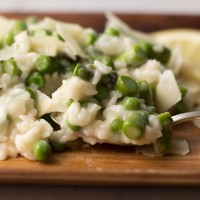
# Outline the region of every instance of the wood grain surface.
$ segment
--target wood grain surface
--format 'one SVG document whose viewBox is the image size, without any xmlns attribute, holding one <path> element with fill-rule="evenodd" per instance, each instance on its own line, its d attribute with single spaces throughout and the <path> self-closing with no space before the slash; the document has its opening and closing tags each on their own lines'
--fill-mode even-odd
<svg viewBox="0 0 200 200">
<path fill-rule="evenodd" d="M 86 185 L 90 184 L 105 185 L 105 184 L 109 185 L 113 184 L 120 185 L 182 185 L 200 185 L 200 130 L 195 127 L 191 124 L 185 124 L 178 127 L 174 130 L 174 135 L 180 139 L 185 139 L 189 142 L 190 150 L 190 154 L 184 156 L 170 155 L 162 157 L 157 157 L 153 158 L 141 155 L 137 155 L 135 152 L 134 147 L 123 147 L 111 145 L 96 145 L 90 148 L 74 150 L 70 150 L 64 153 L 57 154 L 53 155 L 51 161 L 48 163 L 43 163 L 26 160 L 25 158 L 20 157 L 16 159 L 10 159 L 0 162 L 0 183 L 15 183 L 38 184 L 77 184 Z"/>
<path fill-rule="evenodd" d="M 179 27 L 190 28 L 200 28 L 200 15 L 198 16 L 191 16 L 185 15 L 187 16 L 179 15 L 161 15 L 145 14 L 136 14 L 130 13 L 128 14 L 117 14 L 121 19 L 127 23 L 132 27 L 140 30 L 149 32 L 152 31 L 159 30 L 165 28 L 175 28 Z M 10 18 L 23 18 L 29 16 L 36 16 L 40 18 L 42 18 L 46 16 L 49 16 L 56 19 L 75 23 L 79 23 L 85 27 L 92 27 L 99 31 L 103 30 L 106 20 L 105 15 L 101 13 L 89 13 L 91 14 L 83 13 L 0 13 L 0 15 L 6 16 Z"/>
<path fill-rule="evenodd" d="M 189 123 L 178 126 L 174 130 L 174 135 L 178 138 L 186 139 L 189 143 L 190 149 L 190 153 L 185 156 L 169 155 L 162 157 L 151 158 L 143 155 L 136 155 L 134 147 L 123 147 L 111 145 L 96 145 L 90 148 L 74 150 L 70 150 L 64 153 L 53 155 L 51 161 L 48 163 L 33 162 L 21 157 L 0 162 L 0 183 L 15 184 L 13 183 L 32 184 L 70 184 L 93 185 L 109 185 L 113 184 L 120 185 L 200 185 L 200 130 Z M 146 31 L 151 31 L 164 28 L 183 27 L 200 28 L 200 17 L 152 15 L 140 15 L 122 14 L 118 15 L 131 26 L 138 29 Z M 102 14 L 53 14 L 48 13 L 44 14 L 37 14 L 38 17 L 49 16 L 62 20 L 79 23 L 84 26 L 92 26 L 98 30 L 102 30 L 104 25 L 105 19 Z M 1 13 L 5 16 L 23 18 L 28 15 L 16 13 L 9 14 Z"/>
</svg>

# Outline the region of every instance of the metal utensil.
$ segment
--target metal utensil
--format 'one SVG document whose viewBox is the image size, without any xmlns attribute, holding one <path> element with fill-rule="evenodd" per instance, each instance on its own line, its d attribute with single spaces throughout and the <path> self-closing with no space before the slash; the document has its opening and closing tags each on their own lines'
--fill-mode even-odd
<svg viewBox="0 0 200 200">
<path fill-rule="evenodd" d="M 189 121 L 200 119 L 200 111 L 190 111 L 192 112 L 187 112 L 172 116 L 173 121 L 174 125 L 175 125 Z"/>
</svg>

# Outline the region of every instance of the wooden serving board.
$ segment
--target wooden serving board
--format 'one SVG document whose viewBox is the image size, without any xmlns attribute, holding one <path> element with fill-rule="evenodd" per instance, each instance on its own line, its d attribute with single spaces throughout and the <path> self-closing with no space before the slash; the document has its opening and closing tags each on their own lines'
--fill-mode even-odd
<svg viewBox="0 0 200 200">
<path fill-rule="evenodd" d="M 200 185 L 200 129 L 195 128 L 192 123 L 188 123 L 175 127 L 174 132 L 175 136 L 180 139 L 186 139 L 190 147 L 190 153 L 184 156 L 170 155 L 162 157 L 156 157 L 152 158 L 141 155 L 136 155 L 134 147 L 123 147 L 111 145 L 96 145 L 90 148 L 74 150 L 70 150 L 63 153 L 53 155 L 51 161 L 47 163 L 34 162 L 21 157 L 14 159 L 9 159 L 5 161 L 0 161 L 0 183 L 15 184 L 13 183 L 26 184 L 60 184 L 103 185 L 130 185 Z M 175 16 L 153 15 L 134 15 L 130 14 L 122 15 L 121 13 L 120 17 L 133 27 L 140 30 L 151 31 L 163 28 L 182 27 L 187 27 L 200 28 L 200 17 L 190 16 Z M 37 14 L 37 16 L 42 17 L 47 15 L 61 20 L 79 23 L 85 26 L 90 26 L 102 31 L 105 19 L 102 14 L 48 14 Z M 10 13 L 3 16 L 14 17 L 25 17 L 27 14 Z"/>
<path fill-rule="evenodd" d="M 28 160 L 21 157 L 0 162 L 0 183 L 8 183 L 49 184 L 82 184 L 86 185 L 91 184 L 110 184 L 124 185 L 131 184 L 137 185 L 141 184 L 150 185 L 154 184 L 159 185 L 200 185 L 200 129 L 198 129 L 191 124 L 183 124 L 175 129 L 174 132 L 177 138 L 184 139 L 188 141 L 190 148 L 190 154 L 183 156 L 169 155 L 162 157 L 155 157 L 153 158 L 142 155 L 137 155 L 135 152 L 134 147 L 125 147 L 110 145 L 96 145 L 90 148 L 87 148 L 75 150 L 70 150 L 66 152 L 53 155 L 49 163 L 42 163 Z"/>
<path fill-rule="evenodd" d="M 132 27 L 139 30 L 148 32 L 167 28 L 200 28 L 200 14 L 199 16 L 195 16 L 171 15 L 165 15 L 159 14 L 161 15 L 145 14 L 124 14 L 120 13 L 122 14 L 117 14 L 120 18 Z M 84 13 L 30 13 L 0 13 L 0 15 L 2 15 L 11 18 L 24 18 L 28 16 L 36 16 L 40 18 L 42 18 L 48 16 L 56 19 L 74 23 L 78 23 L 85 27 L 92 27 L 99 31 L 103 30 L 106 20 L 105 15 L 101 13 L 90 14 Z"/>
</svg>

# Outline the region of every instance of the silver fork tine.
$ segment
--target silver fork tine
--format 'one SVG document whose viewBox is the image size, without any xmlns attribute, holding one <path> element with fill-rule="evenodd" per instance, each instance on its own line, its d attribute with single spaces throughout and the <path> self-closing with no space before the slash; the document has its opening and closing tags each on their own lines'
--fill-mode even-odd
<svg viewBox="0 0 200 200">
<path fill-rule="evenodd" d="M 191 111 L 193 112 L 188 112 L 172 116 L 173 121 L 174 125 L 175 125 L 185 122 L 197 119 L 200 119 L 200 111 Z"/>
</svg>

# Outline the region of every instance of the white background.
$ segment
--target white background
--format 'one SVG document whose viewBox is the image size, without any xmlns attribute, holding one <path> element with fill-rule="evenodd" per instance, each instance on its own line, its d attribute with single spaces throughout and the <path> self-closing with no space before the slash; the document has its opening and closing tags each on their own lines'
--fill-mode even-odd
<svg viewBox="0 0 200 200">
<path fill-rule="evenodd" d="M 12 11 L 19 12 L 56 12 L 60 11 L 61 12 L 103 12 L 108 11 L 119 12 L 146 13 L 168 13 L 177 14 L 200 15 L 200 0 L 0 0 L 0 12 L 14 12 Z"/>
</svg>

